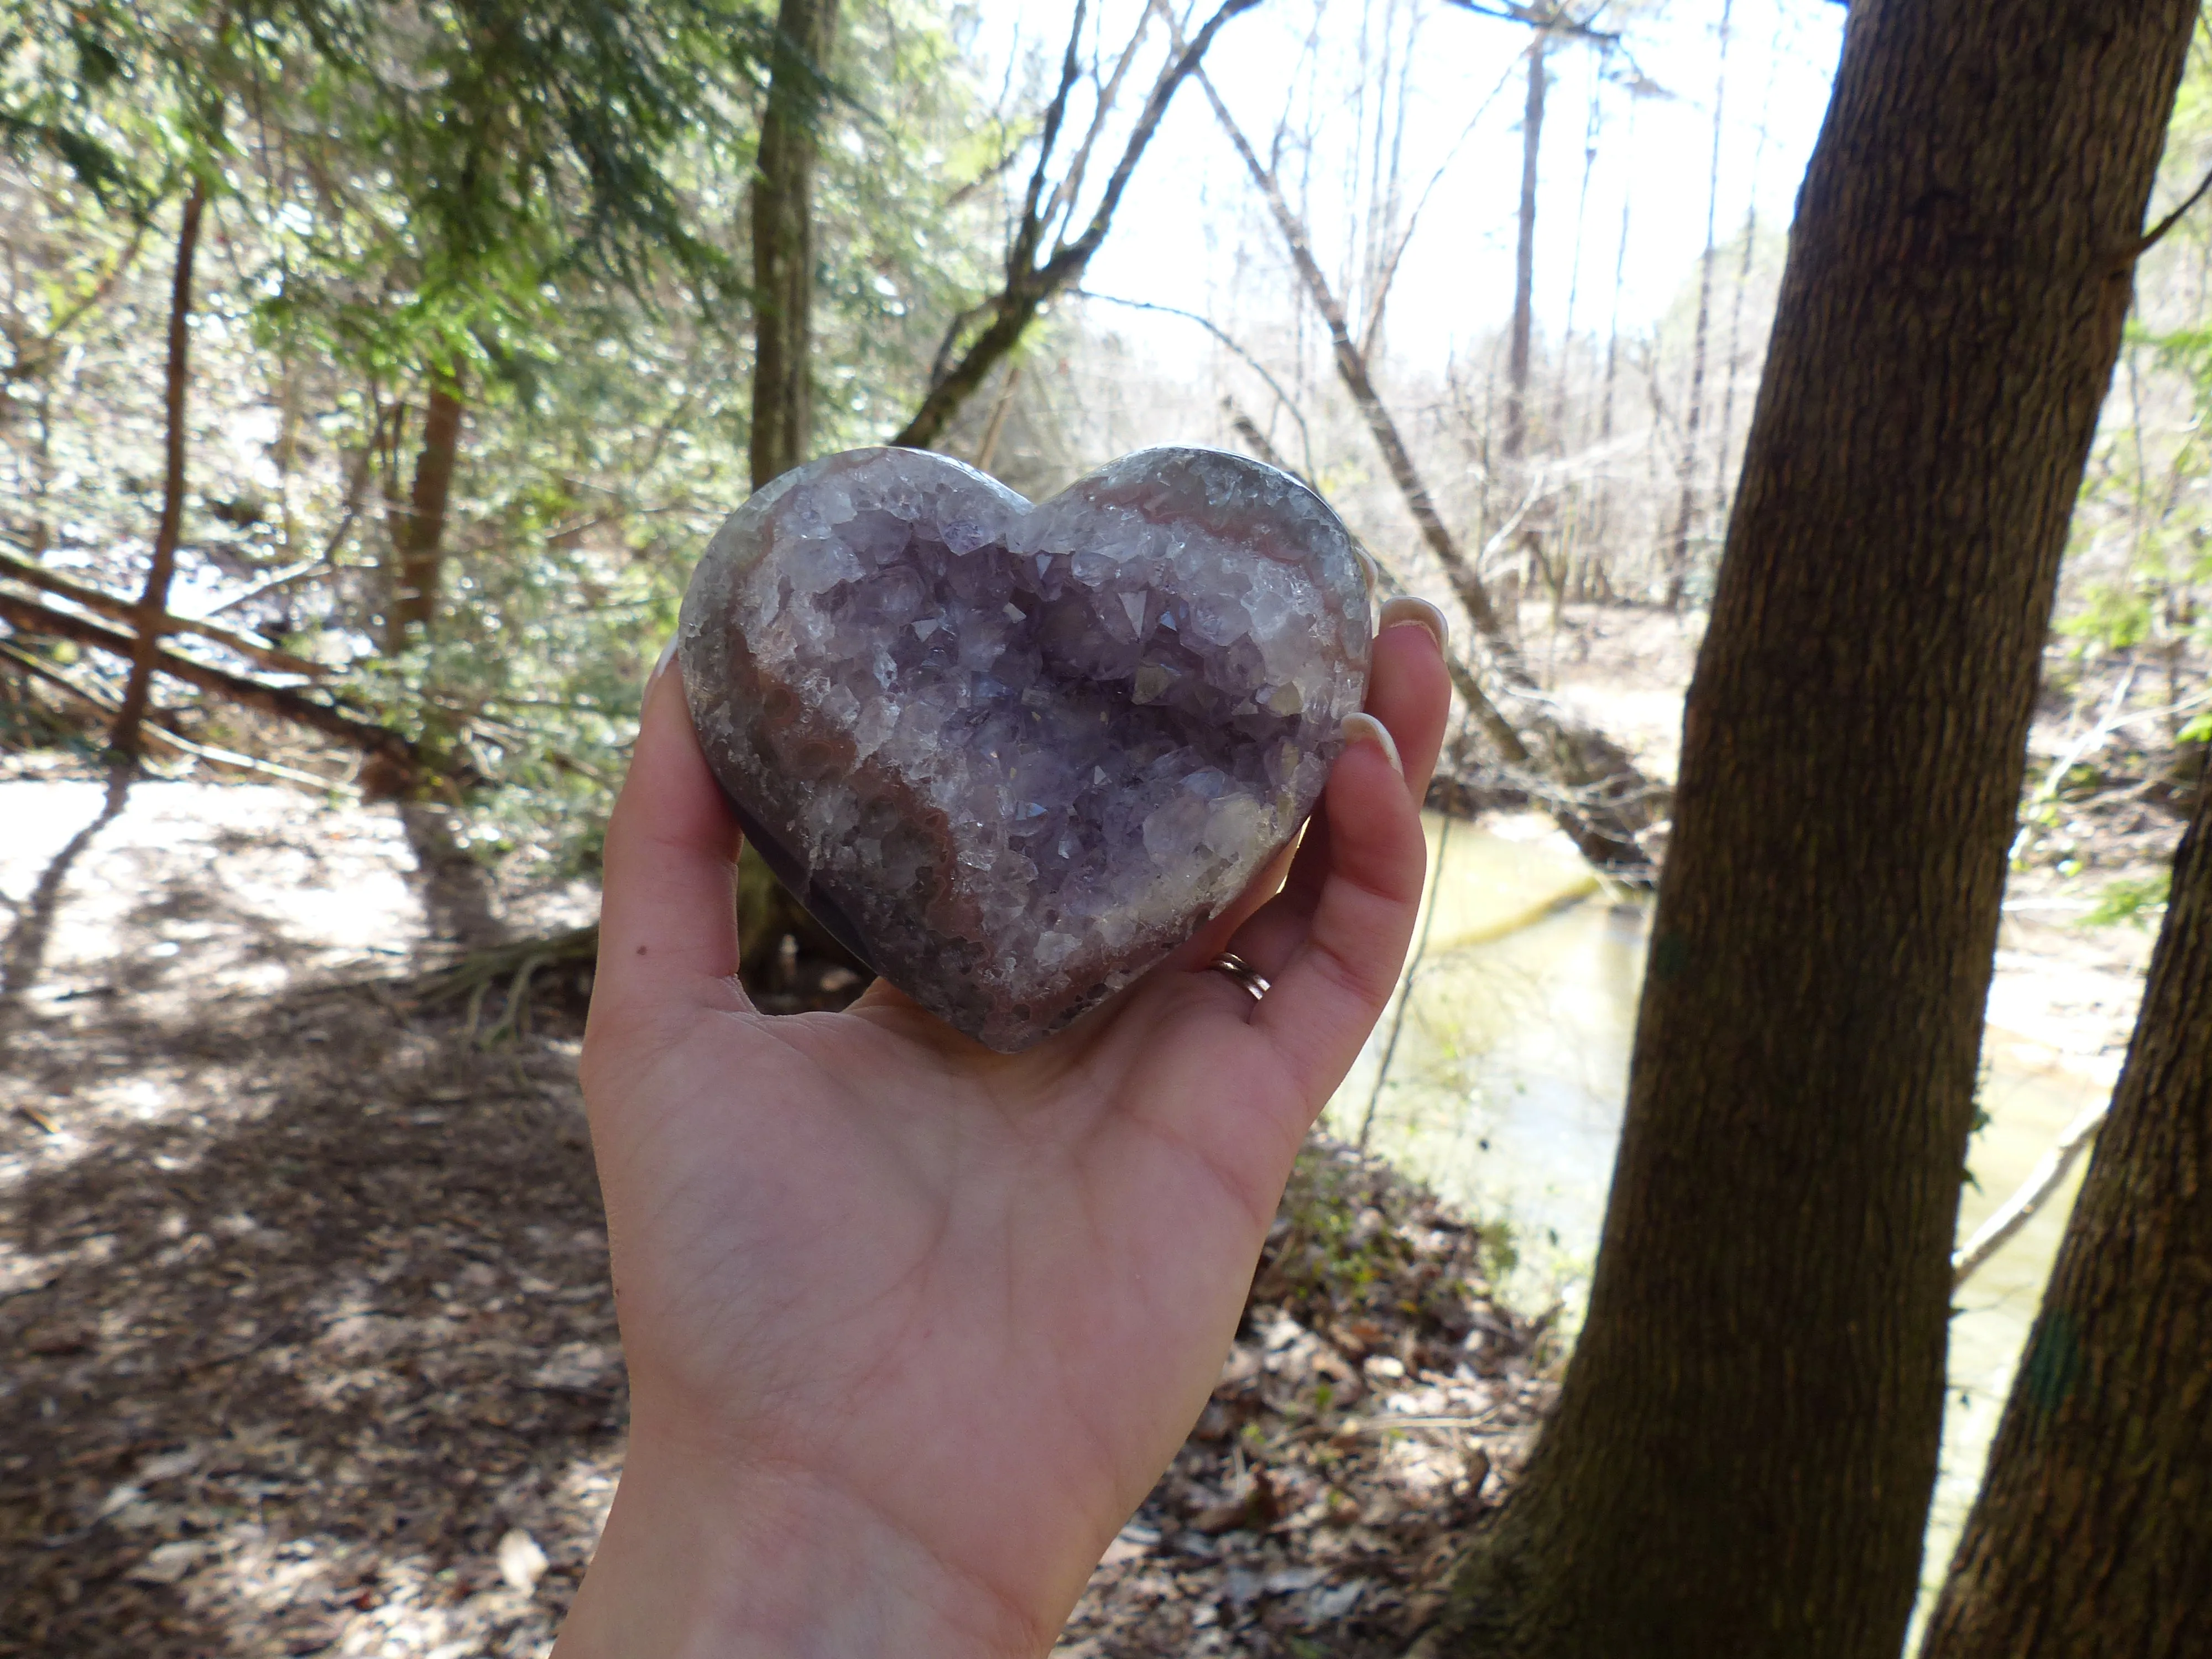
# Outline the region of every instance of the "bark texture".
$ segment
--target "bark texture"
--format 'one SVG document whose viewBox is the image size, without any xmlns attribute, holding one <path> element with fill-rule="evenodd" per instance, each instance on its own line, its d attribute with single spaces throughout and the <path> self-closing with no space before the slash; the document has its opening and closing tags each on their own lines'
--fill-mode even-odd
<svg viewBox="0 0 2212 1659">
<path fill-rule="evenodd" d="M 1992 1449 L 1989 1469 L 1922 1648 L 1927 1659 L 2193 1659 L 2212 1642 L 2212 778 L 2199 780 L 2194 821 L 2176 856 L 2169 905 L 2126 1062 Z"/>
<path fill-rule="evenodd" d="M 755 356 L 750 448 L 750 471 L 755 489 L 807 459 L 811 432 L 811 316 L 815 284 L 812 200 L 817 158 L 816 128 L 838 21 L 838 0 L 780 0 L 776 56 L 761 137 L 751 203 L 754 273 Z"/>
<path fill-rule="evenodd" d="M 2119 340 L 2143 210 L 2196 9 L 2190 0 L 1856 0 L 1826 126 L 1807 174 L 1737 507 L 1686 716 L 1676 827 L 1655 919 L 1624 1130 L 1588 1319 L 1551 1426 L 1520 1489 L 1469 1559 L 1428 1650 L 1488 1656 L 1895 1659 L 1912 1602 L 1941 1423 L 1952 1243 L 1986 993 L 2033 700 L 2067 522 Z"/>
<path fill-rule="evenodd" d="M 110 750 L 123 764 L 135 763 L 140 746 L 139 733 L 149 705 L 181 530 L 185 491 L 190 329 L 196 251 L 207 196 L 204 183 L 195 179 L 181 211 L 173 270 L 165 375 L 165 471 L 162 502 L 147 578 L 137 608 L 137 638 L 121 707 L 111 732 Z"/>
<path fill-rule="evenodd" d="M 815 289 L 813 190 L 817 155 L 815 133 L 838 24 L 838 0 L 780 0 L 776 55 L 752 188 L 755 348 L 750 447 L 750 482 L 756 490 L 809 458 L 811 441 L 811 318 Z M 859 967 L 775 877 L 749 842 L 739 851 L 741 980 L 756 995 L 774 984 L 781 944 L 788 935 L 814 945 L 827 940 L 831 958 Z"/>
</svg>

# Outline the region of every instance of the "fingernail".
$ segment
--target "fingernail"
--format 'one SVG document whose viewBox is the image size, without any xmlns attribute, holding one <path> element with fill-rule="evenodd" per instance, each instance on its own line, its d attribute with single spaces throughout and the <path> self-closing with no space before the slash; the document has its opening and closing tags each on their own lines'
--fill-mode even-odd
<svg viewBox="0 0 2212 1659">
<path fill-rule="evenodd" d="M 1426 600 L 1409 596 L 1396 596 L 1385 602 L 1380 611 L 1377 634 L 1403 623 L 1417 623 L 1427 629 L 1436 641 L 1440 653 L 1449 653 L 1449 626 L 1446 617 L 1438 607 Z"/>
<path fill-rule="evenodd" d="M 1379 562 L 1365 546 L 1355 540 L 1354 551 L 1359 563 L 1366 592 L 1371 597 L 1382 584 L 1382 570 Z"/>
<path fill-rule="evenodd" d="M 1402 763 L 1393 736 L 1381 721 L 1370 714 L 1362 712 L 1345 716 L 1340 727 L 1340 735 L 1347 745 L 1364 740 L 1372 742 L 1379 747 L 1393 769 L 1402 780 L 1404 776 Z"/>
<path fill-rule="evenodd" d="M 641 709 L 649 699 L 654 686 L 672 659 L 678 646 L 681 630 L 678 634 L 672 635 L 662 648 L 652 669 L 646 678 L 641 701 Z"/>
</svg>

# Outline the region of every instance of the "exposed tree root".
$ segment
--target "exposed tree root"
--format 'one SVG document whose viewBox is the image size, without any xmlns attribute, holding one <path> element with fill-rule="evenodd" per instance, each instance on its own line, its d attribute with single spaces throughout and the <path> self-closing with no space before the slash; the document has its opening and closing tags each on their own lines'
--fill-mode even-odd
<svg viewBox="0 0 2212 1659">
<path fill-rule="evenodd" d="M 403 995 L 416 1008 L 431 1007 L 466 996 L 465 1032 L 469 1038 L 484 1049 L 529 1033 L 530 991 L 536 975 L 549 968 L 578 967 L 587 974 L 598 954 L 599 927 L 595 923 L 547 937 L 505 943 L 473 951 L 454 963 L 410 981 Z M 501 991 L 497 1016 L 488 1027 L 483 1024 L 486 1002 L 495 989 Z"/>
</svg>

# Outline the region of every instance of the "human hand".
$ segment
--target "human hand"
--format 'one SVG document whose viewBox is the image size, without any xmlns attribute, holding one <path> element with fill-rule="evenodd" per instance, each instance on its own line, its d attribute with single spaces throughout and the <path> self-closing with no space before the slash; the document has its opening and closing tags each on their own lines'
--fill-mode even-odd
<svg viewBox="0 0 2212 1659">
<path fill-rule="evenodd" d="M 627 1462 L 607 1528 L 556 1650 L 556 1659 L 754 1654 L 1037 1656 L 1048 1650 L 1100 1554 L 1186 1437 L 1216 1380 L 1297 1148 L 1386 1005 L 1414 926 L 1425 860 L 1418 811 L 1440 744 L 1449 693 L 1432 608 L 1394 600 L 1376 640 L 1369 696 L 1279 894 L 1279 864 L 1236 908 L 1104 1007 L 1021 1055 L 998 1055 L 948 1029 L 880 981 L 844 1013 L 763 1017 L 738 988 L 732 895 L 737 831 L 695 741 L 676 674 L 659 676 L 606 839 L 602 943 L 581 1070 L 605 1198 L 634 1414 Z M 1262 1002 L 1206 963 L 1231 949 L 1273 981 Z"/>
</svg>

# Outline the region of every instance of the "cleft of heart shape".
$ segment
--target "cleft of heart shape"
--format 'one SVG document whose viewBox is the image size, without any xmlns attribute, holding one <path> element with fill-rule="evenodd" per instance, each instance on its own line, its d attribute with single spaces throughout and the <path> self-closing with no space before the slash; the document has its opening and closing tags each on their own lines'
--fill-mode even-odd
<svg viewBox="0 0 2212 1659">
<path fill-rule="evenodd" d="M 1280 471 L 1220 451 L 1164 447 L 1126 455 L 1037 506 L 960 462 L 927 452 L 872 448 L 827 457 L 773 480 L 724 522 L 700 562 L 683 604 L 678 662 L 701 745 L 749 838 L 808 909 L 874 970 L 953 1027 L 1003 1053 L 1018 1050 L 1070 1023 L 1143 972 L 1231 902 L 1298 831 L 1326 781 L 1342 719 L 1362 705 L 1373 628 L 1367 564 L 1340 521 L 1316 494 Z"/>
</svg>

